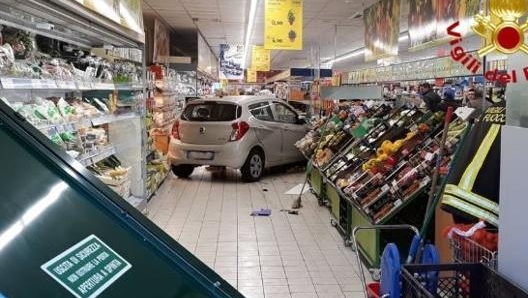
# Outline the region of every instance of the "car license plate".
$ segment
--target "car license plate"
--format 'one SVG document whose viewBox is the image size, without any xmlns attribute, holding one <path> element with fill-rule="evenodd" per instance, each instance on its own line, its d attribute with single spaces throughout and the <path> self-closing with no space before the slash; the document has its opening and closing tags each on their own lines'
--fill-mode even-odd
<svg viewBox="0 0 528 298">
<path fill-rule="evenodd" d="M 200 151 L 190 151 L 188 152 L 188 156 L 190 159 L 201 160 L 212 160 L 214 157 L 214 152 Z"/>
</svg>

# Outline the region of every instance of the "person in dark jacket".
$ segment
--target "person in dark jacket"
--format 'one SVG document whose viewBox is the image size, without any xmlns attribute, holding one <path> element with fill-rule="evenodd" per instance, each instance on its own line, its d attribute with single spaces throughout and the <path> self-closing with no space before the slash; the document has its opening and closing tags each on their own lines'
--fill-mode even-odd
<svg viewBox="0 0 528 298">
<path fill-rule="evenodd" d="M 430 111 L 435 112 L 444 110 L 441 97 L 434 91 L 429 83 L 423 83 L 420 87 L 420 93 L 422 94 L 422 98 L 425 103 L 427 107 Z"/>
</svg>

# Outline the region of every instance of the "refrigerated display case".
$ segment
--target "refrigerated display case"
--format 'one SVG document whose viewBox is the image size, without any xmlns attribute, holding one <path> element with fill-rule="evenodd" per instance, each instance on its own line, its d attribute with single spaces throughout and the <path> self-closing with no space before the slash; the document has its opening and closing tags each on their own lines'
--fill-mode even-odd
<svg viewBox="0 0 528 298">
<path fill-rule="evenodd" d="M 145 88 L 144 41 L 142 23 L 130 17 L 138 13 L 129 11 L 132 7 L 142 10 L 134 1 L 121 1 L 124 24 L 108 18 L 79 2 L 62 0 L 52 1 L 35 0 L 25 1 L 0 0 L 0 22 L 3 26 L 1 32 L 4 44 L 0 46 L 0 98 L 57 145 L 100 178 L 125 200 L 142 211 L 146 211 L 146 169 Z"/>
</svg>

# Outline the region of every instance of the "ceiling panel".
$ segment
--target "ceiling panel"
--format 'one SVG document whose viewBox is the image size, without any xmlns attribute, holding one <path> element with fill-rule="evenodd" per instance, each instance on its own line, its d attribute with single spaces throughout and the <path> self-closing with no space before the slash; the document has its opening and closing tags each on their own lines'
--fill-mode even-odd
<svg viewBox="0 0 528 298">
<path fill-rule="evenodd" d="M 355 14 L 362 14 L 364 9 L 380 0 L 304 0 L 304 46 L 302 51 L 272 51 L 272 68 L 282 69 L 290 66 L 302 67 L 307 65 L 306 60 L 312 61 L 314 56 L 318 55 L 322 58 L 338 56 L 364 46 L 364 29 L 362 17 L 355 19 L 350 18 Z M 146 14 L 156 13 L 175 29 L 198 28 L 202 33 L 214 52 L 218 55 L 218 45 L 222 43 L 244 43 L 246 23 L 248 17 L 250 0 L 143 0 Z M 255 24 L 250 44 L 263 44 L 264 30 L 264 0 L 259 0 Z M 407 15 L 409 8 L 408 1 L 403 0 L 400 31 L 405 31 L 407 27 Z M 338 65 L 357 62 L 354 60 L 342 62 Z"/>
</svg>

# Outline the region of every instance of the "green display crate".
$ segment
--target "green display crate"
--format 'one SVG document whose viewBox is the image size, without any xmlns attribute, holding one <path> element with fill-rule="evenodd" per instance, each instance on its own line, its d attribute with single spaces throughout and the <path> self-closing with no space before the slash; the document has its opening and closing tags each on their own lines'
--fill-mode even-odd
<svg viewBox="0 0 528 298">
<path fill-rule="evenodd" d="M 325 190 L 327 200 L 329 204 L 330 210 L 335 219 L 339 219 L 340 217 L 340 199 L 341 201 L 340 195 L 333 185 L 329 183 L 327 183 L 325 187 L 326 187 L 326 192 Z"/>
<path fill-rule="evenodd" d="M 323 178 L 319 170 L 320 169 L 315 168 L 311 171 L 310 176 L 310 184 L 315 195 L 321 198 L 323 189 Z"/>
</svg>

